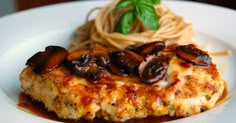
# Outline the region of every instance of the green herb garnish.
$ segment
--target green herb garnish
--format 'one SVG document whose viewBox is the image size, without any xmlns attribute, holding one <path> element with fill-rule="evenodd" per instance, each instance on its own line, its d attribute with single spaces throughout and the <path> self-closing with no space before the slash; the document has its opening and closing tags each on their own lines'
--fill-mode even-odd
<svg viewBox="0 0 236 123">
<path fill-rule="evenodd" d="M 154 5 L 160 4 L 160 0 L 120 0 L 118 4 L 115 6 L 114 10 L 123 9 L 121 8 L 126 8 L 130 7 L 131 9 L 123 14 L 120 19 L 115 28 L 115 32 L 118 32 L 124 34 L 129 34 L 130 32 L 130 27 L 135 21 L 136 16 L 143 24 L 145 26 L 150 29 L 156 30 L 160 27 L 158 18 L 155 11 Z"/>
</svg>

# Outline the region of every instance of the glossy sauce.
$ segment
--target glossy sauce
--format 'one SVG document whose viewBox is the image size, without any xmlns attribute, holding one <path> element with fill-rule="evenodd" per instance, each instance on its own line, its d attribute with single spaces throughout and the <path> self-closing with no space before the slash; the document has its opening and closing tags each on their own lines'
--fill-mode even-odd
<svg viewBox="0 0 236 123">
<path fill-rule="evenodd" d="M 84 119 L 76 121 L 74 120 L 67 120 L 58 118 L 55 113 L 51 112 L 48 112 L 45 108 L 45 106 L 41 103 L 33 100 L 22 92 L 19 95 L 19 105 L 18 103 L 19 108 L 24 110 L 27 111 L 31 112 L 31 113 L 40 117 L 56 121 L 58 121 L 70 123 L 114 123 L 112 122 L 111 122 L 96 118 L 93 121 L 83 120 Z M 134 119 L 128 120 L 122 123 L 150 123 L 155 122 L 155 123 L 179 119 L 181 118 L 173 117 L 164 116 L 162 117 L 149 117 L 141 119 Z"/>
<path fill-rule="evenodd" d="M 227 82 L 224 81 L 224 90 L 221 97 L 218 99 L 216 103 L 218 104 L 224 102 L 224 98 L 225 100 L 228 95 L 228 87 Z"/>
<path fill-rule="evenodd" d="M 43 118 L 49 119 L 51 120 L 64 122 L 71 123 L 113 123 L 108 121 L 96 118 L 92 121 L 84 120 L 82 119 L 77 121 L 73 120 L 67 120 L 58 118 L 55 113 L 51 112 L 48 112 L 45 108 L 45 106 L 41 103 L 33 100 L 22 92 L 19 95 L 19 105 L 18 103 L 19 108 L 30 112 L 33 114 Z M 179 119 L 181 118 L 175 117 L 164 116 L 162 117 L 149 117 L 141 119 L 134 119 L 128 120 L 122 123 L 150 123 L 155 122 L 155 123 Z M 228 94 L 227 84 L 225 81 L 225 87 L 222 95 L 221 98 L 218 99 L 217 103 L 219 103 L 223 102 L 225 98 L 226 98 Z"/>
</svg>

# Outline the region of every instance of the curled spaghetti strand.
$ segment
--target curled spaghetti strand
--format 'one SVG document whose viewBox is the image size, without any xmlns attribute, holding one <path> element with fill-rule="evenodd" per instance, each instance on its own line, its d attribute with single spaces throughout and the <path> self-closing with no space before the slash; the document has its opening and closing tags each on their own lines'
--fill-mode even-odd
<svg viewBox="0 0 236 123">
<path fill-rule="evenodd" d="M 180 44 L 187 44 L 192 43 L 193 32 L 191 24 L 186 23 L 182 17 L 176 15 L 166 4 L 162 3 L 155 6 L 155 9 L 159 19 L 160 27 L 158 30 L 151 30 L 144 27 L 140 21 L 135 21 L 135 23 L 131 26 L 130 30 L 131 34 L 125 35 L 115 32 L 114 31 L 115 26 L 121 16 L 126 10 L 124 9 L 116 11 L 113 11 L 113 9 L 119 0 L 113 0 L 112 2 L 104 7 L 100 8 L 96 8 L 91 11 L 88 15 L 89 15 L 95 10 L 99 10 L 99 12 L 95 19 L 89 22 L 87 16 L 86 23 L 77 29 L 75 37 L 70 47 L 70 50 L 75 50 L 82 47 L 87 48 L 98 47 L 105 48 L 109 50 L 116 50 L 125 48 L 129 45 L 134 44 L 146 43 L 156 41 L 165 41 L 167 45 L 175 43 Z"/>
</svg>

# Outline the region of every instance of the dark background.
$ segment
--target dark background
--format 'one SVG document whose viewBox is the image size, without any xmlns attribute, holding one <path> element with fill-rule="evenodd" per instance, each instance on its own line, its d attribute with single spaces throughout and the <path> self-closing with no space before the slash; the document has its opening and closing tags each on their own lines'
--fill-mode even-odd
<svg viewBox="0 0 236 123">
<path fill-rule="evenodd" d="M 192 1 L 201 2 L 210 4 L 217 5 L 230 8 L 233 9 L 235 9 L 236 11 L 236 0 L 189 0 Z"/>
<path fill-rule="evenodd" d="M 19 11 L 27 9 L 41 6 L 46 5 L 54 4 L 59 3 L 73 1 L 79 1 L 77 0 L 16 0 L 16 7 L 17 11 Z M 217 5 L 230 8 L 236 10 L 236 0 L 191 0 L 189 1 L 201 2 L 209 4 Z"/>
</svg>

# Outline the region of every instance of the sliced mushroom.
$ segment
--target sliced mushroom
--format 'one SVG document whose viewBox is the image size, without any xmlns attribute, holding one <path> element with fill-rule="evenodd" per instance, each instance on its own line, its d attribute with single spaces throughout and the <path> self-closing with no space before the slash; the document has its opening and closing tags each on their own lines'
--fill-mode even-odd
<svg viewBox="0 0 236 123">
<path fill-rule="evenodd" d="M 211 57 L 205 52 L 195 47 L 194 45 L 190 44 L 189 45 L 179 46 L 176 48 L 176 54 L 178 57 L 183 59 L 196 65 L 203 66 L 209 66 L 211 62 Z"/>
<path fill-rule="evenodd" d="M 108 68 L 108 67 L 110 64 L 110 58 L 107 51 L 106 51 L 102 49 L 93 49 L 92 52 L 94 56 L 94 57 L 93 61 L 99 66 L 103 67 L 104 68 Z"/>
<path fill-rule="evenodd" d="M 56 46 L 50 46 L 46 47 L 44 52 L 39 52 L 34 55 L 29 59 L 27 60 L 26 65 L 32 66 L 35 73 L 37 73 L 41 74 L 49 72 L 55 69 L 61 64 L 65 57 L 68 53 L 68 51 L 62 47 Z"/>
<path fill-rule="evenodd" d="M 157 54 L 166 47 L 165 42 L 161 41 L 155 41 L 157 42 L 153 42 L 140 45 L 141 44 L 136 45 L 132 45 L 126 48 L 127 49 L 135 52 L 139 54 L 144 56 L 152 54 Z"/>
<path fill-rule="evenodd" d="M 49 57 L 50 53 L 47 52 L 51 52 L 45 49 L 47 51 L 39 52 L 38 52 L 31 57 L 27 60 L 26 65 L 28 65 L 34 67 L 38 66 L 42 64 L 46 61 L 47 57 Z"/>
<path fill-rule="evenodd" d="M 96 82 L 106 74 L 102 71 L 102 70 L 98 68 L 96 64 L 92 63 L 89 64 L 85 66 L 75 66 L 74 69 L 73 68 L 75 74 L 81 77 L 83 77 L 90 80 L 95 83 Z"/>
<path fill-rule="evenodd" d="M 124 74 L 132 74 L 137 75 L 138 73 L 138 68 L 139 64 L 143 61 L 143 57 L 142 57 L 139 55 L 133 52 L 128 50 L 123 50 L 125 51 L 119 51 L 111 52 L 109 55 L 111 59 L 111 64 L 112 64 L 120 69 L 122 70 L 120 71 L 124 70 Z"/>
<path fill-rule="evenodd" d="M 169 59 L 166 57 L 162 56 L 150 55 L 152 56 L 148 56 L 140 65 L 138 71 L 139 69 L 139 74 L 141 81 L 145 83 L 149 83 L 149 84 L 158 82 L 163 79 L 166 75 L 168 69 L 169 63 Z"/>
<path fill-rule="evenodd" d="M 68 54 L 65 60 L 66 60 L 67 65 L 69 65 L 71 67 L 72 64 L 72 68 L 74 66 L 85 66 L 89 64 L 92 60 L 93 59 L 93 55 L 91 51 L 89 50 L 78 50 L 73 52 L 72 52 Z"/>
<path fill-rule="evenodd" d="M 104 73 L 98 66 L 99 65 L 100 65 L 105 68 L 108 63 L 109 57 L 108 54 L 104 53 L 106 52 L 99 49 L 93 50 L 78 50 L 71 53 L 66 57 L 65 61 L 65 65 L 70 69 L 77 75 L 81 77 L 87 78 L 93 82 L 95 82 L 101 78 Z M 108 58 L 106 57 L 108 56 Z"/>
<path fill-rule="evenodd" d="M 110 66 L 109 64 L 109 71 L 114 74 L 121 76 L 128 76 L 128 73 L 123 69 L 117 67 L 111 64 Z"/>
<path fill-rule="evenodd" d="M 102 49 L 94 49 L 90 50 L 78 50 L 71 53 L 67 56 L 66 60 L 74 63 L 78 64 L 79 66 L 89 64 L 90 62 L 94 62 L 95 63 L 99 66 L 106 68 L 109 66 L 110 62 L 110 58 L 108 54 L 109 53 Z"/>
<path fill-rule="evenodd" d="M 171 44 L 165 47 L 167 48 L 163 49 L 164 52 L 171 52 L 175 51 L 176 47 L 178 47 L 178 44 L 174 43 L 175 44 Z"/>
</svg>

